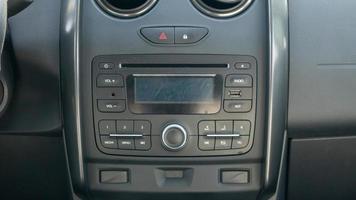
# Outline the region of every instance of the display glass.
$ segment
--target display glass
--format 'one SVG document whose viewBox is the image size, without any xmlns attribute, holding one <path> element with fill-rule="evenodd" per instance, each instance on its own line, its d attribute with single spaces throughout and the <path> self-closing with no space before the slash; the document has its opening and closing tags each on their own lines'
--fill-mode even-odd
<svg viewBox="0 0 356 200">
<path fill-rule="evenodd" d="M 207 114 L 216 113 L 220 110 L 223 88 L 223 80 L 220 75 L 210 74 L 190 74 L 186 75 L 178 74 L 134 74 L 127 77 L 127 84 L 128 106 L 131 112 L 138 114 Z"/>
<path fill-rule="evenodd" d="M 134 103 L 153 104 L 185 104 L 200 103 L 198 104 L 212 103 L 214 100 L 214 83 L 215 85 L 214 77 L 134 77 Z"/>
</svg>

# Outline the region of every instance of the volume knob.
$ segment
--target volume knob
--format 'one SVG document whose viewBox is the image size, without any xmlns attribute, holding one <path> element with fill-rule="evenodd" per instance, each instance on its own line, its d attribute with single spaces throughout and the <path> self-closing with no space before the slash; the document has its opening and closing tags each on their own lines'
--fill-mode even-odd
<svg viewBox="0 0 356 200">
<path fill-rule="evenodd" d="M 166 126 L 163 131 L 162 134 L 162 145 L 168 150 L 173 151 L 177 151 L 181 149 L 186 145 L 187 141 L 187 133 L 185 129 L 181 125 L 177 124 L 171 124 L 167 126 Z"/>
</svg>

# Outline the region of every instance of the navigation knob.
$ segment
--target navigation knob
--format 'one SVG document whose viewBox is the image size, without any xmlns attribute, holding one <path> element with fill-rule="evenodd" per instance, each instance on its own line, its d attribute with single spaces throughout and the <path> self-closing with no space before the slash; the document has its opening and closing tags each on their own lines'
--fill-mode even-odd
<svg viewBox="0 0 356 200">
<path fill-rule="evenodd" d="M 163 131 L 162 134 L 162 145 L 168 150 L 173 151 L 177 151 L 181 149 L 186 145 L 187 141 L 187 133 L 185 129 L 181 125 L 177 124 L 171 124 L 167 126 L 166 126 Z"/>
</svg>

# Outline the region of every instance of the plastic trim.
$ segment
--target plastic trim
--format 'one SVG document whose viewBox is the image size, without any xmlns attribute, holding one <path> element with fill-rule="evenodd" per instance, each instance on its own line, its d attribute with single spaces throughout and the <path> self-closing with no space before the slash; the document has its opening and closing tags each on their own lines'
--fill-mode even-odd
<svg viewBox="0 0 356 200">
<path fill-rule="evenodd" d="M 264 191 L 266 194 L 275 192 L 278 179 L 280 165 L 282 152 L 284 133 L 286 129 L 287 119 L 288 93 L 289 55 L 289 38 L 288 9 L 288 0 L 269 0 L 268 4 L 269 14 L 269 67 L 270 65 L 269 74 L 269 84 L 267 122 L 267 128 L 266 161 L 264 172 Z"/>
<path fill-rule="evenodd" d="M 0 2 L 0 56 L 1 56 L 5 39 L 6 30 L 7 26 L 7 1 L 5 0 L 1 1 Z M 1 61 L 0 63 L 0 72 L 1 70 Z"/>
<path fill-rule="evenodd" d="M 0 118 L 5 111 L 8 104 L 9 98 L 9 86 L 7 80 L 9 79 L 8 76 L 7 69 L 2 67 L 3 61 L 3 56 L 2 54 L 5 42 L 5 38 L 7 29 L 7 2 L 8 1 L 4 0 L 0 2 L 0 86 L 3 94 L 0 100 Z"/>
<path fill-rule="evenodd" d="M 63 107 L 65 136 L 69 162 L 70 166 L 69 167 L 71 174 L 74 189 L 84 190 L 85 185 L 84 178 L 84 167 L 83 154 L 82 133 L 80 111 L 81 113 L 80 104 L 80 93 L 79 70 L 79 30 L 80 21 L 79 23 L 80 5 L 81 0 L 63 0 L 62 3 L 61 30 L 61 72 Z M 74 80 L 70 78 L 74 76 Z"/>
</svg>

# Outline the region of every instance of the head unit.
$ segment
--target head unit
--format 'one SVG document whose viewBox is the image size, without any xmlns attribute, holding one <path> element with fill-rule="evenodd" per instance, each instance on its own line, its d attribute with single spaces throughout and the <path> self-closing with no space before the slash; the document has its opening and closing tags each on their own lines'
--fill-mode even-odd
<svg viewBox="0 0 356 200">
<path fill-rule="evenodd" d="M 92 78 L 93 105 L 94 115 L 93 120 L 98 148 L 104 153 L 111 154 L 134 156 L 197 156 L 230 155 L 246 153 L 252 146 L 254 134 L 256 102 L 256 84 L 257 64 L 255 58 L 248 56 L 220 55 L 109 55 L 95 57 L 92 63 Z"/>
</svg>

